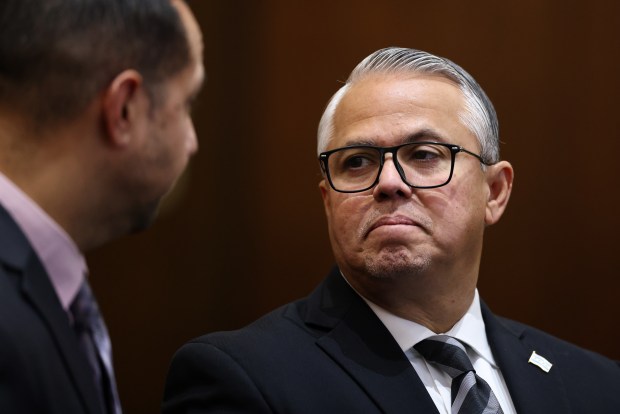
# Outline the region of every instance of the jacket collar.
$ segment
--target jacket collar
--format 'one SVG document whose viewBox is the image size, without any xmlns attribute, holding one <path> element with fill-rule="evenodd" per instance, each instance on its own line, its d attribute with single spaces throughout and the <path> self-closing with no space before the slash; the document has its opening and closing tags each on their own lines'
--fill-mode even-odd
<svg viewBox="0 0 620 414">
<path fill-rule="evenodd" d="M 0 258 L 0 262 L 4 263 L 7 268 L 21 277 L 21 291 L 24 296 L 37 312 L 46 325 L 57 346 L 59 354 L 71 375 L 74 385 L 78 391 L 84 405 L 90 413 L 102 413 L 101 409 L 97 404 L 98 399 L 96 389 L 90 373 L 87 359 L 82 353 L 75 338 L 75 334 L 69 324 L 68 317 L 61 305 L 53 287 L 40 261 L 24 235 L 5 209 L 0 204 Z"/>
<path fill-rule="evenodd" d="M 317 345 L 349 374 L 353 380 L 359 384 L 382 411 L 386 413 L 438 413 L 433 402 L 409 361 L 389 332 L 368 306 L 341 277 L 339 270 L 335 267 L 326 280 L 309 296 L 303 319 L 308 326 L 323 331 L 317 341 Z"/>
<path fill-rule="evenodd" d="M 355 380 L 384 413 L 416 412 L 423 413 L 436 413 L 437 409 L 407 358 L 389 332 L 368 306 L 343 279 L 338 269 L 334 268 L 326 279 L 309 297 L 301 314 L 307 326 L 318 332 L 317 345 Z M 488 340 L 496 362 L 505 380 L 517 412 L 532 413 L 571 412 L 564 385 L 558 367 L 552 367 L 548 373 L 528 361 L 534 351 L 553 363 L 556 359 L 552 350 L 548 345 L 538 343 L 528 332 L 530 328 L 517 324 L 509 324 L 492 314 L 485 303 L 481 300 L 481 308 L 486 327 Z"/>
<path fill-rule="evenodd" d="M 517 412 L 522 413 L 548 413 L 555 412 L 570 413 L 571 411 L 565 385 L 560 374 L 561 368 L 553 365 L 547 373 L 535 364 L 528 362 L 534 351 L 553 364 L 558 361 L 549 345 L 535 340 L 528 332 L 532 329 L 520 324 L 513 323 L 509 324 L 492 314 L 486 304 L 482 302 L 481 306 L 490 346 L 510 393 L 511 398 Z"/>
</svg>

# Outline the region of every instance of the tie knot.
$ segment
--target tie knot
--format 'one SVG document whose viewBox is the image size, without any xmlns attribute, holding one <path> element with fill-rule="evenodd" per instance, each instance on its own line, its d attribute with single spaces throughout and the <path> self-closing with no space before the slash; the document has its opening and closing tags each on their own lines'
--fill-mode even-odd
<svg viewBox="0 0 620 414">
<path fill-rule="evenodd" d="M 447 335 L 436 335 L 421 341 L 413 347 L 428 361 L 441 366 L 440 368 L 452 378 L 454 378 L 466 372 L 473 371 L 473 367 L 466 352 L 465 346 L 457 339 Z"/>
<path fill-rule="evenodd" d="M 84 281 L 81 286 L 69 309 L 74 319 L 74 327 L 77 331 L 88 330 L 92 330 L 100 317 L 98 307 L 89 285 L 87 281 Z"/>
</svg>

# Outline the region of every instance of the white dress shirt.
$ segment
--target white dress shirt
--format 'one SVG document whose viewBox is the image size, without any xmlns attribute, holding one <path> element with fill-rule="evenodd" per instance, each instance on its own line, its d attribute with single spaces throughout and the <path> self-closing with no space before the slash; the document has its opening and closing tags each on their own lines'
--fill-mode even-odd
<svg viewBox="0 0 620 414">
<path fill-rule="evenodd" d="M 420 324 L 399 317 L 390 313 L 384 309 L 362 297 L 390 332 L 409 360 L 432 398 L 440 413 L 451 414 L 451 377 L 443 371 L 428 363 L 413 347 L 417 343 L 433 335 L 443 334 L 455 337 L 466 344 L 467 353 L 478 376 L 482 377 L 489 385 L 497 398 L 505 414 L 516 414 L 510 395 L 501 372 L 496 364 L 488 343 L 484 322 L 481 313 L 478 291 L 476 290 L 473 302 L 465 315 L 446 333 L 435 333 Z"/>
</svg>

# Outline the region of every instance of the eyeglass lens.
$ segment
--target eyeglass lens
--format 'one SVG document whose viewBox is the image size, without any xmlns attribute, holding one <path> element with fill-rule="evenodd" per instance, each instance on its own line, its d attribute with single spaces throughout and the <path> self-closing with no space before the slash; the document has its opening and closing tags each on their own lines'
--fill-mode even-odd
<svg viewBox="0 0 620 414">
<path fill-rule="evenodd" d="M 452 167 L 452 154 L 449 147 L 435 144 L 419 143 L 412 143 L 399 147 L 396 151 L 396 157 L 407 184 L 416 187 L 431 187 L 443 185 L 449 180 Z M 340 191 L 360 191 L 371 187 L 375 182 L 380 172 L 382 157 L 382 149 L 374 147 L 354 147 L 350 148 L 343 148 L 331 154 L 328 160 L 328 169 L 333 186 Z"/>
</svg>

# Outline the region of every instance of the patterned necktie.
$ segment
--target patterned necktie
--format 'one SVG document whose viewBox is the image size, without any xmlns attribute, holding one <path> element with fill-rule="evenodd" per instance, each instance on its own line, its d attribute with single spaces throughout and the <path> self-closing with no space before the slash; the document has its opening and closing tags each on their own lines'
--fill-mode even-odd
<svg viewBox="0 0 620 414">
<path fill-rule="evenodd" d="M 84 281 L 76 297 L 69 308 L 75 321 L 73 327 L 76 333 L 81 347 L 88 359 L 94 375 L 94 380 L 103 403 L 107 408 L 106 412 L 113 414 L 121 414 L 122 412 L 116 386 L 112 363 L 111 344 L 107 330 L 88 282 Z"/>
<path fill-rule="evenodd" d="M 458 340 L 448 335 L 438 335 L 427 338 L 413 347 L 429 362 L 435 364 L 452 378 L 451 395 L 452 414 L 503 414 L 502 410 L 497 399 L 487 383 L 476 374 L 468 357 L 464 345 Z"/>
</svg>

